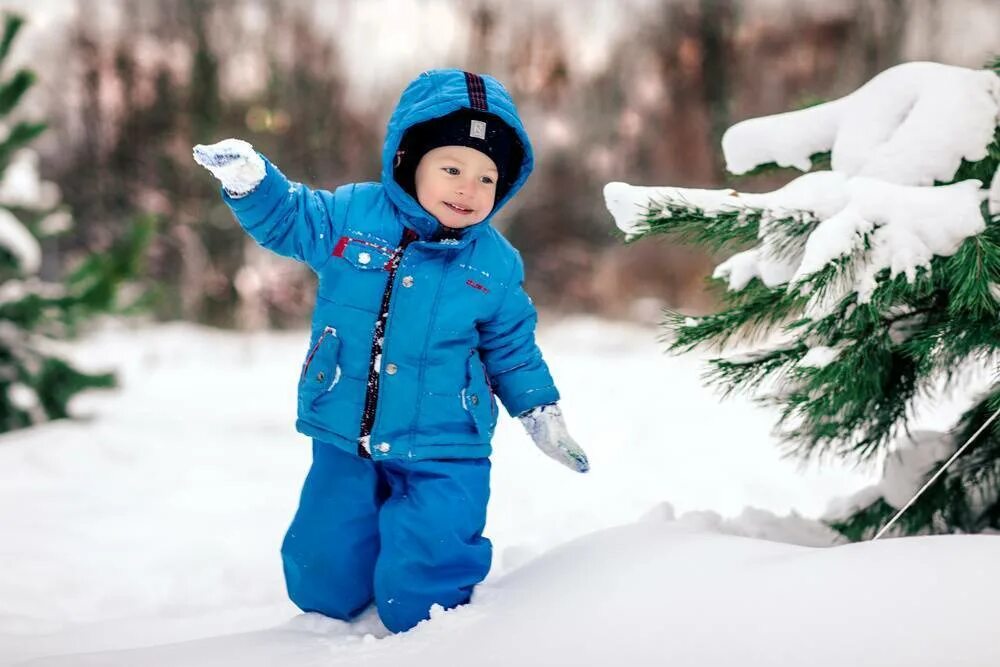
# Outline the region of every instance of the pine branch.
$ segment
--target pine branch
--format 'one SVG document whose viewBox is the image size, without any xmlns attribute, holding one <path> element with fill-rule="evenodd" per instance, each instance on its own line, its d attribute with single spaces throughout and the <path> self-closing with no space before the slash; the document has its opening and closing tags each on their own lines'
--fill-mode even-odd
<svg viewBox="0 0 1000 667">
<path fill-rule="evenodd" d="M 920 496 L 901 518 L 891 532 L 895 535 L 907 535 L 958 532 L 970 533 L 1000 529 L 1000 428 L 994 423 L 974 439 L 962 456 Z M 828 524 L 851 540 L 870 539 L 897 511 L 881 498 L 845 520 Z M 953 451 L 971 439 L 1000 407 L 1000 384 L 963 415 L 953 435 Z M 951 451 L 929 467 L 919 487 L 925 485 L 951 456 Z"/>
<path fill-rule="evenodd" d="M 797 364 L 808 351 L 808 347 L 802 344 L 797 344 L 789 347 L 771 350 L 762 353 L 746 355 L 742 358 L 717 358 L 709 360 L 710 369 L 703 375 L 707 383 L 721 387 L 723 399 L 738 391 L 745 392 L 754 390 L 767 379 L 781 378 L 782 372 L 786 372 Z"/>
<path fill-rule="evenodd" d="M 897 510 L 880 497 L 875 501 L 844 519 L 838 521 L 826 522 L 830 527 L 843 535 L 852 542 L 870 540 L 892 517 Z M 904 515 L 904 519 L 910 518 Z"/>
<path fill-rule="evenodd" d="M 11 45 L 24 23 L 24 18 L 17 14 L 5 12 L 3 16 L 5 25 L 3 34 L 0 40 L 0 64 L 4 61 L 9 53 Z"/>
<path fill-rule="evenodd" d="M 1000 223 L 988 223 L 986 231 L 979 235 L 966 239 L 956 254 L 942 263 L 946 286 L 950 299 L 948 306 L 949 311 L 954 317 L 989 318 L 996 318 L 1000 310 L 994 292 L 1000 284 Z"/>
<path fill-rule="evenodd" d="M 843 349 L 834 361 L 822 368 L 800 368 L 793 371 L 793 385 L 776 396 L 763 397 L 762 402 L 780 408 L 778 430 L 784 441 L 788 453 L 802 459 L 819 458 L 831 455 L 863 462 L 870 460 L 892 437 L 900 426 L 905 424 L 907 406 L 918 390 L 917 363 L 889 340 L 887 335 L 872 331 L 867 338 Z"/>
<path fill-rule="evenodd" d="M 976 521 L 974 517 L 976 513 L 970 506 L 960 479 L 952 477 L 939 479 L 920 496 L 899 519 L 888 534 L 894 536 L 935 534 L 960 532 L 964 533 L 975 532 Z M 889 505 L 882 497 L 845 520 L 828 522 L 829 526 L 852 541 L 869 540 L 897 514 L 897 508 Z"/>
<path fill-rule="evenodd" d="M 47 123 L 19 122 L 13 127 L 8 135 L 0 145 L 0 172 L 6 169 L 9 163 L 11 155 L 18 149 L 28 144 L 44 132 L 47 128 Z"/>
<path fill-rule="evenodd" d="M 779 173 L 783 171 L 793 171 L 796 173 L 802 173 L 794 167 L 781 166 L 773 162 L 769 162 L 755 167 L 751 170 L 740 174 L 731 175 L 732 178 L 738 181 L 766 173 Z M 831 153 L 828 151 L 811 154 L 810 157 L 811 167 L 809 171 L 828 170 L 831 166 Z"/>
<path fill-rule="evenodd" d="M 650 228 L 637 237 L 655 234 L 667 234 L 684 243 L 706 246 L 714 251 L 746 247 L 756 243 L 759 223 L 761 216 L 760 211 L 742 211 L 736 210 L 723 212 L 713 215 L 706 214 L 703 209 L 678 200 L 662 199 L 655 201 L 651 201 L 641 220 Z"/>
<path fill-rule="evenodd" d="M 754 342 L 773 332 L 799 312 L 806 301 L 804 296 L 782 290 L 771 290 L 755 277 L 744 289 L 737 292 L 725 292 L 723 297 L 727 306 L 718 313 L 698 318 L 692 318 L 675 311 L 667 311 L 663 324 L 665 333 L 660 339 L 669 343 L 668 351 L 676 353 L 690 351 L 701 346 L 720 349 L 731 342 Z M 710 279 L 716 287 L 725 283 L 719 279 Z"/>
<path fill-rule="evenodd" d="M 32 71 L 22 69 L 16 72 L 11 80 L 0 84 L 0 116 L 6 116 L 17 104 L 21 99 L 23 95 L 36 81 L 36 76 Z"/>
<path fill-rule="evenodd" d="M 82 390 L 93 388 L 111 388 L 116 386 L 115 375 L 111 373 L 89 374 L 78 371 L 60 358 L 50 357 L 43 360 L 42 369 L 36 378 L 30 382 L 36 389 L 47 417 L 51 419 L 60 419 L 69 417 L 67 406 L 70 399 Z"/>
</svg>

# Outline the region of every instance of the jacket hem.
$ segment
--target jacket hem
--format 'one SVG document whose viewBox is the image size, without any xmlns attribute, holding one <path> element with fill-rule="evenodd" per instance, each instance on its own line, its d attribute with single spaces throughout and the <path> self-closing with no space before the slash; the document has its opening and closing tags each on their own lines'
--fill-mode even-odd
<svg viewBox="0 0 1000 667">
<path fill-rule="evenodd" d="M 375 461 L 384 460 L 464 459 L 479 458 L 488 458 L 493 450 L 489 443 L 475 445 L 463 444 L 418 444 L 397 447 L 384 454 L 373 448 L 372 457 Z M 296 430 L 302 434 L 320 441 L 330 443 L 349 453 L 357 455 L 357 439 L 347 438 L 299 418 L 296 422 Z"/>
</svg>

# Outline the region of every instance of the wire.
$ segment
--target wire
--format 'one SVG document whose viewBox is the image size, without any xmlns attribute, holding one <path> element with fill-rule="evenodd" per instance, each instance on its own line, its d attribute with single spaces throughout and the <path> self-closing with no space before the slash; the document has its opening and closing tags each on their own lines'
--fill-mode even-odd
<svg viewBox="0 0 1000 667">
<path fill-rule="evenodd" d="M 992 422 L 1000 415 L 1000 409 L 998 409 L 941 467 L 933 477 L 924 484 L 922 488 L 918 491 L 872 539 L 871 541 L 878 540 L 920 496 L 962 453 L 980 434 Z"/>
</svg>

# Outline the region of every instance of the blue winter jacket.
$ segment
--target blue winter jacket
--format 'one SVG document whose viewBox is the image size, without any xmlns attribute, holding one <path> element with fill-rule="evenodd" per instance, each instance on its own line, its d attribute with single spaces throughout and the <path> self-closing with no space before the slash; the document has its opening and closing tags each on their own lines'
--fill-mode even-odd
<svg viewBox="0 0 1000 667">
<path fill-rule="evenodd" d="M 560 398 L 534 339 L 537 314 L 522 285 L 525 270 L 518 251 L 488 222 L 522 187 L 533 167 L 532 147 L 510 96 L 499 82 L 488 76 L 472 77 L 459 70 L 433 70 L 423 73 L 406 88 L 391 118 L 383 148 L 381 183 L 349 184 L 330 191 L 314 190 L 289 180 L 265 158 L 266 176 L 253 192 L 238 199 L 222 194 L 244 229 L 265 248 L 307 263 L 319 277 L 309 345 L 299 378 L 297 429 L 302 433 L 358 453 L 360 428 L 367 391 L 374 402 L 374 421 L 364 447 L 374 459 L 487 457 L 498 414 L 496 396 L 513 416 Z M 525 151 L 518 178 L 487 219 L 466 229 L 458 239 L 434 240 L 439 223 L 393 180 L 393 161 L 403 133 L 412 125 L 464 108 L 485 108 L 517 131 Z M 380 358 L 373 358 L 373 334 L 381 311 L 386 313 Z"/>
</svg>

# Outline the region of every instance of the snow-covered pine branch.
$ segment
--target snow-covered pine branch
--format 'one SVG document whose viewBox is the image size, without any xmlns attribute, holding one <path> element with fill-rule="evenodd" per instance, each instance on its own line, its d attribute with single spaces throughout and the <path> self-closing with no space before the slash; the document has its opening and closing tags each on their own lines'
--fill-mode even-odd
<svg viewBox="0 0 1000 667">
<path fill-rule="evenodd" d="M 739 174 L 779 165 L 811 170 L 816 155 L 829 154 L 830 169 L 807 172 L 773 192 L 758 193 L 608 183 L 604 192 L 608 210 L 629 238 L 665 233 L 730 254 L 712 276 L 724 287 L 722 311 L 695 319 L 671 312 L 665 322 L 675 352 L 709 344 L 724 348 L 735 342 L 751 347 L 737 355 L 714 359 L 708 377 L 726 390 L 768 391 L 761 399 L 780 408 L 779 430 L 795 454 L 846 456 L 866 460 L 883 453 L 912 419 L 916 398 L 954 377 L 956 369 L 1000 356 L 1000 159 L 1000 61 L 990 69 L 976 70 L 931 63 L 909 63 L 888 69 L 846 97 L 805 109 L 743 121 L 726 131 L 722 144 L 729 170 Z M 958 470 L 941 488 L 961 491 L 967 481 L 980 497 L 1000 498 L 990 484 L 1000 489 L 1000 465 L 1000 439 L 986 434 L 983 446 L 995 454 L 968 458 L 976 465 Z M 907 524 L 905 530 L 938 529 L 969 507 L 977 507 L 977 518 L 959 528 L 1000 523 L 1000 507 L 975 505 L 953 494 L 929 498 L 925 521 Z M 967 412 L 955 433 L 968 431 L 983 423 L 989 401 L 1000 405 L 1000 392 L 992 391 Z M 870 510 L 866 520 L 883 518 Z"/>
</svg>

